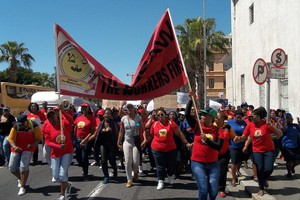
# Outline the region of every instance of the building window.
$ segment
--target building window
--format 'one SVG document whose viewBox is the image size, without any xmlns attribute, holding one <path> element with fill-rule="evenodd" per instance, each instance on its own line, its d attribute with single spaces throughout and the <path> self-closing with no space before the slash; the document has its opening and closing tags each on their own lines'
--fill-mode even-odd
<svg viewBox="0 0 300 200">
<path fill-rule="evenodd" d="M 225 90 L 226 87 L 226 79 L 223 80 L 223 86 Z"/>
<path fill-rule="evenodd" d="M 209 79 L 209 88 L 214 88 L 214 79 Z"/>
<path fill-rule="evenodd" d="M 212 62 L 211 63 L 210 62 L 208 66 L 209 70 L 210 71 L 214 71 L 214 63 Z"/>
<path fill-rule="evenodd" d="M 254 21 L 254 4 L 252 4 L 249 8 L 249 12 L 250 26 Z"/>
<path fill-rule="evenodd" d="M 243 73 L 241 76 L 241 100 L 242 102 L 245 101 L 245 76 Z"/>
</svg>

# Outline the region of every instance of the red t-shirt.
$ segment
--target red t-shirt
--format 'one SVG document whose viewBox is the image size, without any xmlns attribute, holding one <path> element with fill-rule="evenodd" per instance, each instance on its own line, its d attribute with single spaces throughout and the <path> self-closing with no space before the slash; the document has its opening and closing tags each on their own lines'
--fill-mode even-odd
<svg viewBox="0 0 300 200">
<path fill-rule="evenodd" d="M 15 145 L 22 149 L 22 153 L 23 151 L 27 151 L 34 152 L 37 148 L 37 146 L 30 148 L 28 148 L 28 145 L 34 143 L 35 139 L 35 136 L 33 131 L 16 131 L 17 133 L 17 140 L 15 141 Z M 18 152 L 20 151 L 15 151 L 11 146 L 11 151 L 14 152 Z"/>
<path fill-rule="evenodd" d="M 64 132 L 62 136 L 61 133 L 60 128 L 60 124 L 59 124 L 55 126 L 49 122 L 45 125 L 47 126 L 43 126 L 43 132 L 45 140 L 45 144 L 51 147 L 52 147 L 51 156 L 53 158 L 61 157 L 62 155 L 67 154 L 72 154 L 73 152 L 73 147 L 71 138 L 69 132 Z M 65 139 L 65 148 L 63 149 L 59 148 L 61 147 L 61 142 L 63 136 Z M 62 120 L 63 126 L 62 124 L 63 128 L 67 127 L 69 122 L 66 120 Z"/>
<path fill-rule="evenodd" d="M 243 133 L 243 135 L 247 136 L 248 138 L 249 134 L 252 140 L 252 146 L 253 152 L 265 152 L 274 150 L 274 144 L 271 138 L 271 136 L 272 128 L 269 126 L 267 126 L 266 121 L 261 121 L 263 122 L 257 125 L 253 123 L 253 122 L 247 125 Z"/>
<path fill-rule="evenodd" d="M 85 138 L 90 132 L 91 134 L 91 128 L 94 128 L 95 131 L 96 125 L 96 120 L 94 116 L 90 115 L 87 116 L 81 115 L 77 117 L 74 123 L 76 126 L 76 137 L 79 138 Z"/>
<path fill-rule="evenodd" d="M 163 152 L 167 152 L 176 149 L 176 145 L 174 139 L 174 130 L 179 128 L 178 127 L 177 125 L 174 121 L 170 120 L 166 120 L 165 124 L 161 124 L 160 121 L 155 121 L 152 125 L 150 131 L 153 135 L 153 140 L 151 144 L 151 148 L 157 151 Z"/>
<path fill-rule="evenodd" d="M 47 117 L 47 109 L 46 111 L 43 107 L 41 110 L 40 108 L 40 112 L 45 116 L 46 119 Z"/>
<path fill-rule="evenodd" d="M 191 160 L 196 162 L 200 162 L 207 163 L 219 161 L 218 160 L 219 151 L 212 148 L 206 144 L 202 142 L 202 138 L 199 131 L 195 132 L 196 129 L 194 129 L 195 135 L 194 140 L 194 144 L 192 152 Z M 204 134 L 209 134 L 215 142 L 219 136 L 218 129 L 216 126 L 212 125 L 210 127 L 206 127 L 202 125 L 202 129 Z M 197 125 L 195 126 L 198 126 L 198 122 Z"/>
<path fill-rule="evenodd" d="M 222 155 L 228 151 L 230 143 L 229 141 L 231 136 L 230 137 L 230 133 L 228 129 L 227 128 L 224 130 L 220 128 L 219 131 L 219 137 L 223 139 L 224 141 L 221 149 L 220 150 L 220 155 Z"/>
</svg>

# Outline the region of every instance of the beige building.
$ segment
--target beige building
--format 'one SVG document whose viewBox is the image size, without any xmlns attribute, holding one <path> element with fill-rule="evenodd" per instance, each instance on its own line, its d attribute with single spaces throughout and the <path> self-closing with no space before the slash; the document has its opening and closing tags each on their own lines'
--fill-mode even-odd
<svg viewBox="0 0 300 200">
<path fill-rule="evenodd" d="M 226 67 L 223 66 L 225 66 L 221 61 L 225 54 L 223 53 L 214 53 L 214 60 L 208 63 L 208 64 L 206 68 L 206 77 L 207 99 L 224 98 L 226 98 L 226 78 L 225 73 Z"/>
</svg>

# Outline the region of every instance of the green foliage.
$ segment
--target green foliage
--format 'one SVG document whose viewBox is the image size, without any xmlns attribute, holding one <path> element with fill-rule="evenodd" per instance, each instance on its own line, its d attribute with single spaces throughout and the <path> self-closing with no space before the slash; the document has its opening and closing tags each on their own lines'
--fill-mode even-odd
<svg viewBox="0 0 300 200">
<path fill-rule="evenodd" d="M 54 88 L 55 84 L 54 83 L 55 78 L 55 74 L 50 75 L 46 73 L 35 72 L 34 73 L 32 69 L 28 69 L 23 67 L 20 67 L 16 75 L 17 75 L 16 83 L 21 84 L 30 84 L 37 85 L 45 87 Z M 0 73 L 0 80 L 4 82 L 9 82 L 10 75 L 10 71 L 11 70 L 7 69 L 1 72 Z"/>
<path fill-rule="evenodd" d="M 204 20 L 199 17 L 198 18 L 186 19 L 183 25 L 177 25 L 175 28 L 178 35 L 177 35 L 182 54 L 185 64 L 191 87 L 192 90 L 196 91 L 196 85 L 198 85 L 198 93 L 200 108 L 204 108 L 204 31 L 203 33 Z M 227 48 L 229 42 L 222 31 L 215 31 L 216 24 L 215 23 L 215 19 L 211 18 L 207 18 L 205 22 L 206 26 L 206 60 L 209 61 L 213 60 L 213 56 L 216 52 L 220 53 L 222 52 L 227 53 Z"/>
<path fill-rule="evenodd" d="M 24 66 L 26 68 L 30 69 L 31 65 L 32 65 L 32 61 L 35 61 L 33 57 L 31 55 L 27 53 L 29 49 L 25 47 L 23 42 L 19 44 L 15 41 L 8 41 L 8 42 L 1 45 L 0 48 L 0 63 L 4 62 L 8 63 L 8 68 L 10 71 L 10 79 L 8 79 L 12 82 L 16 82 L 17 80 L 17 73 L 20 67 Z"/>
<path fill-rule="evenodd" d="M 2 72 L 0 72 L 0 80 L 4 82 L 12 82 L 22 84 L 31 84 L 38 85 L 46 87 L 54 88 L 54 84 L 55 76 L 54 74 L 50 75 L 46 73 L 34 72 L 31 68 L 32 62 L 35 61 L 33 57 L 27 53 L 29 48 L 25 48 L 24 43 L 18 43 L 14 41 L 9 41 L 0 46 L 0 63 L 8 63 L 8 67 Z"/>
</svg>

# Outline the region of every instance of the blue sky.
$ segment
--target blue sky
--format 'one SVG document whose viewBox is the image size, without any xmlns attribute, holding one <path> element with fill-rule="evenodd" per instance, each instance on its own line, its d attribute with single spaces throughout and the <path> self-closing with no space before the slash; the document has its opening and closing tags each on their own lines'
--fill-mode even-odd
<svg viewBox="0 0 300 200">
<path fill-rule="evenodd" d="M 125 83 L 129 84 L 132 78 L 126 74 L 134 74 L 145 50 L 156 25 L 166 9 L 169 7 L 174 26 L 183 24 L 185 19 L 192 18 L 203 17 L 202 0 L 94 0 L 0 0 L 1 21 L 0 44 L 12 41 L 23 42 L 36 61 L 32 64 L 32 69 L 37 72 L 45 72 L 50 74 L 54 73 L 55 59 L 53 24 L 57 23 L 66 31 L 70 34 L 77 43 L 88 52 L 105 67 Z M 216 18 L 216 31 L 220 30 L 227 34 L 231 33 L 230 10 L 230 0 L 206 0 L 206 18 Z M 6 68 L 7 64 L 0 64 L 0 71 Z"/>
</svg>

